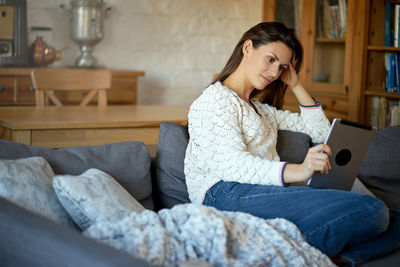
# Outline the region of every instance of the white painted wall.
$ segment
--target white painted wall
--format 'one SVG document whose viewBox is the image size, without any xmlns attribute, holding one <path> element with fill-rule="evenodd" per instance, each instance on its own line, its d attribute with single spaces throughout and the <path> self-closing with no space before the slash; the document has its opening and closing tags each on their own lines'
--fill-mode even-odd
<svg viewBox="0 0 400 267">
<path fill-rule="evenodd" d="M 221 70 L 244 31 L 261 21 L 262 15 L 262 0 L 105 0 L 106 6 L 114 7 L 110 17 L 105 20 L 104 38 L 95 48 L 94 55 L 101 65 L 109 68 L 141 70 L 146 72 L 146 76 L 139 78 L 138 104 L 150 104 L 183 105 L 191 103 L 211 81 L 213 74 Z M 51 66 L 71 66 L 80 53 L 78 47 L 70 37 L 69 17 L 59 6 L 63 4 L 70 8 L 70 0 L 27 0 L 28 8 L 28 29 L 33 26 L 43 26 L 52 27 L 52 32 L 43 34 L 46 41 L 57 49 L 67 47 L 64 53 L 63 60 L 55 62 Z M 29 38 L 31 43 L 38 32 L 30 32 Z"/>
</svg>

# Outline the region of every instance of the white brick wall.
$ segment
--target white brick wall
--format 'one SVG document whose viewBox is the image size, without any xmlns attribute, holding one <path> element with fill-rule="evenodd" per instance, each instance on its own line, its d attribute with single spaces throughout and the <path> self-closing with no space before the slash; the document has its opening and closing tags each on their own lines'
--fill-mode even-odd
<svg viewBox="0 0 400 267">
<path fill-rule="evenodd" d="M 220 71 L 230 55 L 234 46 L 241 36 L 247 29 L 261 21 L 262 13 L 262 0 L 107 0 L 105 6 L 112 6 L 113 10 L 109 18 L 105 19 L 105 28 L 104 39 L 95 47 L 94 54 L 100 64 L 109 68 L 142 70 L 146 72 L 146 76 L 139 79 L 138 104 L 162 104 L 171 105 L 190 104 L 210 82 L 214 73 Z M 58 49 L 68 47 L 65 51 L 63 60 L 55 63 L 51 66 L 65 66 L 72 65 L 79 54 L 78 46 L 70 39 L 69 18 L 59 7 L 60 3 L 70 7 L 69 0 L 28 0 L 28 27 L 35 26 L 48 26 L 53 28 L 53 32 L 46 35 L 48 43 Z"/>
</svg>

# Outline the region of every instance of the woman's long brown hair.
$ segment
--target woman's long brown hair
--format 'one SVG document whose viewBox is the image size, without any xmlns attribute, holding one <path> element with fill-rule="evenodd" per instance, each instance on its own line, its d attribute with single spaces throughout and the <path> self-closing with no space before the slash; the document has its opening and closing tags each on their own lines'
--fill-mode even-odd
<svg viewBox="0 0 400 267">
<path fill-rule="evenodd" d="M 297 74 L 300 70 L 303 58 L 303 49 L 295 34 L 294 30 L 286 27 L 283 23 L 277 22 L 264 22 L 256 25 L 244 33 L 242 37 L 236 46 L 231 56 L 223 69 L 215 78 L 212 83 L 219 81 L 223 81 L 237 69 L 242 60 L 243 56 L 242 50 L 244 42 L 249 39 L 252 40 L 253 47 L 257 49 L 260 45 L 265 45 L 272 42 L 281 42 L 288 46 L 293 51 L 292 64 Z M 252 99 L 256 99 L 262 103 L 266 103 L 279 109 L 282 109 L 284 97 L 287 87 L 279 78 L 266 86 L 263 90 L 253 90 L 249 97 Z"/>
</svg>

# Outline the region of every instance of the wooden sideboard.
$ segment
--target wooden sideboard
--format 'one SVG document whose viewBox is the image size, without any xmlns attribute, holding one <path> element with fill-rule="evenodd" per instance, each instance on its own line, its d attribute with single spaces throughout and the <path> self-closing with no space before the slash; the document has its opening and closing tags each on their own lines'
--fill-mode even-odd
<svg viewBox="0 0 400 267">
<path fill-rule="evenodd" d="M 0 106 L 20 106 L 35 105 L 35 90 L 32 84 L 30 73 L 33 68 L 0 68 Z M 141 71 L 121 70 L 112 70 L 112 82 L 111 89 L 107 91 L 108 104 L 112 105 L 119 104 L 136 104 L 137 86 L 138 78 L 145 75 L 145 72 Z M 63 103 L 70 104 L 78 104 L 88 92 L 57 92 L 57 96 Z M 89 104 L 95 104 L 97 100 L 95 97 Z"/>
</svg>

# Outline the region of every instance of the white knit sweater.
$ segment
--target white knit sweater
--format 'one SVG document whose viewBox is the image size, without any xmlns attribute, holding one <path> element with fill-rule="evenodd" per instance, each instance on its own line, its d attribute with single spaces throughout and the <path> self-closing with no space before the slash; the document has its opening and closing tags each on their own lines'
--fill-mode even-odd
<svg viewBox="0 0 400 267">
<path fill-rule="evenodd" d="M 252 106 L 239 97 L 234 91 L 217 82 L 206 89 L 191 105 L 189 113 L 189 134 L 190 138 L 185 157 L 185 175 L 190 199 L 194 203 L 202 203 L 204 196 L 208 189 L 221 180 L 252 184 L 273 185 L 282 185 L 283 172 L 286 162 L 281 162 L 276 150 L 277 136 L 278 130 L 289 130 L 306 133 L 311 136 L 313 142 L 323 142 L 328 133 L 330 124 L 319 104 L 307 107 L 300 106 L 301 113 L 292 113 L 288 111 L 282 111 L 268 105 L 257 102 L 253 102 L 259 114 L 256 113 Z"/>
</svg>

